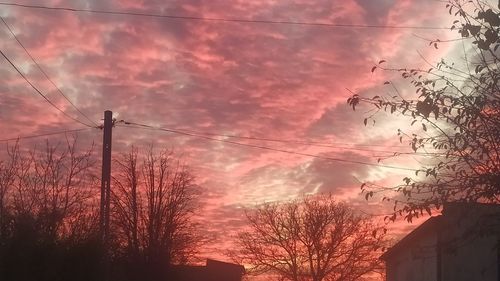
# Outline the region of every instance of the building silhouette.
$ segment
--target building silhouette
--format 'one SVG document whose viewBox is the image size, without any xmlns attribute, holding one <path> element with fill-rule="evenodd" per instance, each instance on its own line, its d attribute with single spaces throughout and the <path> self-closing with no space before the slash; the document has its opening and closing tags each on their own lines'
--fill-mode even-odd
<svg viewBox="0 0 500 281">
<path fill-rule="evenodd" d="M 386 281 L 500 281 L 500 251 L 499 247 L 500 231 L 500 205 L 471 203 L 447 203 L 443 208 L 442 215 L 432 217 L 411 232 L 381 256 L 386 264 Z"/>
<path fill-rule="evenodd" d="M 243 266 L 237 264 L 229 263 L 209 259 L 206 261 L 206 265 L 202 266 L 186 265 L 180 265 L 173 267 L 173 280 L 178 281 L 241 281 L 245 270 Z"/>
</svg>

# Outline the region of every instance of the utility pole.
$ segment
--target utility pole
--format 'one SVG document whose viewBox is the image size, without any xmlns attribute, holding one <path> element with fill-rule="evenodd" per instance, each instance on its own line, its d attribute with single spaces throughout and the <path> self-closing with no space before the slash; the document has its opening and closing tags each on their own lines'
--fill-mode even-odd
<svg viewBox="0 0 500 281">
<path fill-rule="evenodd" d="M 100 206 L 100 233 L 103 244 L 107 248 L 109 240 L 110 218 L 110 186 L 111 174 L 111 151 L 112 135 L 113 119 L 112 117 L 113 113 L 109 110 L 104 111 L 103 139 L 102 167 L 101 191 Z"/>
</svg>

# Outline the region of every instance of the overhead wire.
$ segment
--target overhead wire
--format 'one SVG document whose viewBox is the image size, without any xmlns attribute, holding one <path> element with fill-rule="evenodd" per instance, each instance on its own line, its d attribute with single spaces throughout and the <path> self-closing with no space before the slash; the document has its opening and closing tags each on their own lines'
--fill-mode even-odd
<svg viewBox="0 0 500 281">
<path fill-rule="evenodd" d="M 180 132 L 185 132 L 200 135 L 205 135 L 218 137 L 260 141 L 269 142 L 285 143 L 303 145 L 315 147 L 330 148 L 347 150 L 360 151 L 370 152 L 377 153 L 389 153 L 393 155 L 407 155 L 430 156 L 438 156 L 443 155 L 442 153 L 430 152 L 406 152 L 396 151 L 382 150 L 378 149 L 376 150 L 364 148 L 341 146 L 337 145 L 340 143 L 332 143 L 322 142 L 306 141 L 290 140 L 271 138 L 264 138 L 249 136 L 243 136 L 228 134 L 221 134 L 182 129 L 174 129 Z M 378 145 L 375 147 L 387 147 L 389 146 Z M 395 147 L 401 147 L 400 145 Z"/>
<path fill-rule="evenodd" d="M 208 132 L 204 132 L 182 129 L 178 130 L 183 131 L 199 134 L 217 136 L 222 137 L 243 139 L 252 140 L 264 141 L 275 142 L 290 143 L 321 147 L 330 148 L 341 148 L 336 145 L 352 145 L 352 143 L 330 142 L 307 141 L 289 140 L 280 139 L 272 138 L 263 138 L 251 136 L 244 136 L 228 134 L 219 134 Z M 371 144 L 353 144 L 360 147 L 407 147 L 405 146 L 394 146 Z M 363 149 L 354 149 L 352 150 L 372 151 L 367 149 Z M 387 151 L 377 150 L 379 151 L 374 152 L 389 152 Z"/>
<path fill-rule="evenodd" d="M 78 132 L 91 129 L 92 128 L 85 127 L 87 128 L 74 129 L 70 130 L 66 130 L 48 133 L 40 134 L 36 135 L 20 136 L 15 138 L 1 139 L 0 138 L 0 142 L 17 141 L 15 140 L 26 139 L 36 138 L 40 137 L 49 136 L 68 133 Z"/>
<path fill-rule="evenodd" d="M 126 11 L 106 10 L 75 8 L 70 7 L 37 5 L 14 3 L 0 2 L 0 5 L 24 8 L 64 11 L 70 12 L 89 13 L 103 14 L 108 15 L 131 16 L 148 17 L 181 20 L 191 20 L 217 22 L 233 22 L 240 23 L 263 24 L 286 25 L 293 25 L 310 26 L 334 28 L 365 28 L 388 29 L 409 29 L 432 30 L 449 30 L 449 27 L 421 26 L 378 25 L 360 24 L 332 23 L 311 22 L 301 21 L 283 21 L 281 20 L 253 19 L 223 18 L 196 16 L 189 16 L 165 14 Z"/>
<path fill-rule="evenodd" d="M 447 43 L 451 42 L 462 41 L 462 42 L 469 39 L 473 39 L 473 37 L 472 36 L 468 37 L 464 37 L 449 39 L 444 39 L 442 40 L 438 38 L 436 39 L 432 39 L 426 38 L 417 34 L 413 33 L 411 34 L 415 37 L 431 43 Z"/>
<path fill-rule="evenodd" d="M 282 142 L 287 143 L 302 144 L 312 146 L 324 147 L 329 148 L 341 148 L 335 145 L 354 145 L 357 147 L 373 147 L 390 148 L 388 147 L 395 148 L 406 148 L 407 146 L 400 145 L 374 144 L 353 143 L 341 142 L 329 142 L 325 141 L 321 142 L 317 141 L 305 141 L 289 140 L 268 138 L 264 138 L 241 136 L 237 135 L 225 134 L 219 134 L 208 132 L 197 131 L 184 129 L 177 129 L 175 130 L 189 132 L 199 134 L 217 136 L 231 138 L 254 140 L 274 142 Z M 380 150 L 370 150 L 366 149 L 366 151 L 381 152 L 387 152 Z M 119 121 L 124 121 L 123 119 Z M 351 149 L 351 147 L 348 148 Z"/>
<path fill-rule="evenodd" d="M 401 170 L 414 172 L 418 170 L 409 168 L 381 164 L 371 163 L 361 161 L 338 158 L 307 153 L 298 152 L 287 150 L 258 145 L 244 143 L 223 139 L 216 138 L 177 130 L 153 126 L 129 121 L 121 120 L 123 124 L 128 125 L 134 125 L 140 127 L 148 128 L 156 130 L 161 131 L 198 138 L 240 146 L 253 148 L 284 153 L 297 155 L 310 157 L 320 159 L 337 162 L 356 164 L 392 169 Z"/>
<path fill-rule="evenodd" d="M 53 81 L 38 63 L 21 41 L 20 41 L 11 28 L 7 23 L 4 18 L 0 16 L 1 20 L 8 30 L 13 37 L 22 48 L 39 70 L 45 77 L 57 90 L 64 98 L 67 101 L 74 107 L 79 113 L 91 123 L 95 125 L 96 126 L 98 126 L 98 124 L 92 120 L 75 105 L 62 91 Z"/>
<path fill-rule="evenodd" d="M 94 127 L 77 119 L 68 114 L 60 108 L 49 99 L 33 84 L 30 81 L 20 70 L 8 57 L 0 48 L 0 53 L 7 61 L 16 71 L 36 92 L 39 95 L 53 107 L 64 115 L 68 118 L 76 122 L 86 126 L 89 127 Z"/>
</svg>

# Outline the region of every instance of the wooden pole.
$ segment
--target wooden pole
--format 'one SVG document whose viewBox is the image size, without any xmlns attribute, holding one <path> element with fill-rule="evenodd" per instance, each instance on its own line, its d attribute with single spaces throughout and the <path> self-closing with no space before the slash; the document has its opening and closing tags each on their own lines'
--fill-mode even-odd
<svg viewBox="0 0 500 281">
<path fill-rule="evenodd" d="M 100 232 L 103 244 L 107 246 L 109 237 L 110 221 L 110 191 L 111 169 L 111 154 L 112 132 L 113 123 L 112 116 L 112 111 L 108 110 L 104 112 L 103 140 L 102 167 L 101 191 L 100 210 Z"/>
</svg>

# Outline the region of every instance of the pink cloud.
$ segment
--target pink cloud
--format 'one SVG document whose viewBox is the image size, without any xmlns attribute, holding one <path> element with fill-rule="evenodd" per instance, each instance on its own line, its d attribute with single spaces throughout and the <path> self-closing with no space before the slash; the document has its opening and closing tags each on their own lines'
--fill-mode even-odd
<svg viewBox="0 0 500 281">
<path fill-rule="evenodd" d="M 444 47 L 436 51 L 411 33 L 430 37 L 450 35 L 447 31 L 339 28 L 273 24 L 191 21 L 85 14 L 3 7 L 6 19 L 13 27 L 20 39 L 48 73 L 76 104 L 94 120 L 100 122 L 103 110 L 110 109 L 119 114 L 117 118 L 160 126 L 266 138 L 332 141 L 347 143 L 394 143 L 390 136 L 396 132 L 365 128 L 362 124 L 363 116 L 351 112 L 344 102 L 350 94 L 345 88 L 368 94 L 386 90 L 378 86 L 393 76 L 381 73 L 370 74 L 371 65 L 380 59 L 387 59 L 391 63 L 425 65 L 418 57 L 417 49 L 433 61 L 451 49 Z M 363 178 L 376 175 L 398 180 L 399 176 L 367 167 L 320 161 L 305 157 L 183 137 L 173 137 L 168 133 L 117 127 L 114 134 L 117 152 L 132 144 L 147 146 L 152 143 L 175 147 L 199 174 L 199 179 L 211 192 L 206 220 L 214 221 L 218 228 L 240 224 L 241 215 L 218 222 L 217 216 L 228 208 L 223 202 L 230 202 L 230 209 L 248 203 L 287 195 L 294 196 L 315 190 L 335 192 L 365 208 L 356 198 L 359 194 L 359 185 L 352 177 L 354 173 Z M 299 0 L 283 2 L 279 1 L 161 1 L 136 1 L 55 1 L 49 4 L 86 8 L 125 10 L 191 16 L 364 24 L 432 26 L 449 26 L 442 3 L 413 1 L 383 1 L 379 6 L 370 1 L 311 1 Z M 77 126 L 52 108 L 28 89 L 7 64 L 1 63 L 2 83 L 0 87 L 0 121 L 6 137 L 38 133 L 53 128 Z M 0 47 L 22 65 L 30 78 L 54 101 L 73 116 L 78 114 L 62 99 L 29 62 L 26 56 L 2 28 Z M 267 142 L 259 144 L 300 152 L 329 155 L 376 163 L 371 153 L 350 153 L 340 149 L 322 149 L 297 145 L 279 145 Z M 101 141 L 98 132 L 82 136 L 84 142 Z M 407 160 L 395 161 L 402 166 Z M 34 4 L 38 1 L 24 1 Z"/>
</svg>

